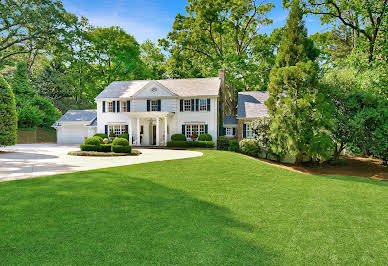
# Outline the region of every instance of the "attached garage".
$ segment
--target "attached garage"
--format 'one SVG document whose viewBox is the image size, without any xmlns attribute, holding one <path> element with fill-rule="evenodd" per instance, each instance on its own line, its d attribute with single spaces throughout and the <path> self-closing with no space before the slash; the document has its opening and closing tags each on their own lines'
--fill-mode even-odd
<svg viewBox="0 0 388 266">
<path fill-rule="evenodd" d="M 57 133 L 57 144 L 80 144 L 84 143 L 85 138 L 93 136 L 95 134 L 97 126 L 96 121 L 97 115 L 95 110 L 68 110 L 57 122 L 52 125 L 56 129 Z"/>
</svg>

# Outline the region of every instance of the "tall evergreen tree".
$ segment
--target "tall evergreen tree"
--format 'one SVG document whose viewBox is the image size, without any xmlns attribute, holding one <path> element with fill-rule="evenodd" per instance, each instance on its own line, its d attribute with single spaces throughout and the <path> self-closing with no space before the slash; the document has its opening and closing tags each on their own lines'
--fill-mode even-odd
<svg viewBox="0 0 388 266">
<path fill-rule="evenodd" d="M 17 136 L 17 120 L 15 99 L 14 95 L 8 83 L 4 79 L 0 73 L 0 146 L 5 146 L 12 145 L 16 144 Z"/>
<path fill-rule="evenodd" d="M 271 127 L 271 140 L 273 152 L 283 155 L 287 153 L 296 156 L 296 163 L 302 162 L 303 158 L 307 156 L 315 160 L 320 160 L 330 156 L 330 139 L 322 128 L 327 121 L 323 99 L 323 95 L 319 92 L 318 75 L 318 65 L 313 61 L 317 55 L 312 42 L 307 39 L 307 32 L 304 24 L 302 12 L 298 1 L 294 1 L 291 7 L 287 21 L 286 28 L 283 34 L 282 41 L 279 49 L 275 66 L 271 71 L 269 85 L 268 89 L 270 96 L 266 103 L 272 120 Z"/>
</svg>

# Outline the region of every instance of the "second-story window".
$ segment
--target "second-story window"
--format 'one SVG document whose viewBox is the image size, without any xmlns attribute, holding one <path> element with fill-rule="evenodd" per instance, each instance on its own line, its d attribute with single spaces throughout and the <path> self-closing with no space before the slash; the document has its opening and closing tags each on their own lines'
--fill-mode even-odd
<svg viewBox="0 0 388 266">
<path fill-rule="evenodd" d="M 199 110 L 202 111 L 207 111 L 207 100 L 205 99 L 200 99 L 199 102 Z"/>
<path fill-rule="evenodd" d="M 191 111 L 192 110 L 191 105 L 191 100 L 184 100 L 184 111 Z"/>
<path fill-rule="evenodd" d="M 121 102 L 122 110 L 122 112 L 127 112 L 127 102 Z"/>
<path fill-rule="evenodd" d="M 108 102 L 108 112 L 113 112 L 113 102 Z"/>
<path fill-rule="evenodd" d="M 151 103 L 151 111 L 158 111 L 158 100 L 152 100 Z"/>
</svg>

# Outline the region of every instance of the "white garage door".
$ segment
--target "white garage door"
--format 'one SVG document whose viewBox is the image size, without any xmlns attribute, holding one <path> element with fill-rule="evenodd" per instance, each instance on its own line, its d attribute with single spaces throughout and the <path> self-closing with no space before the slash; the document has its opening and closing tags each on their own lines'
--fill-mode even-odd
<svg viewBox="0 0 388 266">
<path fill-rule="evenodd" d="M 57 140 L 58 144 L 83 144 L 84 142 L 85 137 L 88 137 L 88 128 L 85 126 L 79 125 L 73 126 L 75 125 L 65 125 L 58 131 L 57 136 Z"/>
</svg>

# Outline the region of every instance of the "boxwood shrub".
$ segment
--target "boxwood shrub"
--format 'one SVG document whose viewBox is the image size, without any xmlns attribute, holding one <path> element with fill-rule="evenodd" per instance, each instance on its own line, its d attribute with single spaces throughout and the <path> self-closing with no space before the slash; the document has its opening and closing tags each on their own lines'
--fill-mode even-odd
<svg viewBox="0 0 388 266">
<path fill-rule="evenodd" d="M 196 147 L 208 148 L 212 148 L 215 146 L 215 142 L 213 141 L 171 141 L 167 142 L 167 144 L 168 147 L 179 147 L 183 148 Z"/>
<path fill-rule="evenodd" d="M 210 134 L 204 133 L 205 134 L 201 134 L 198 138 L 199 141 L 212 141 L 212 136 Z"/>
<path fill-rule="evenodd" d="M 116 145 L 112 145 L 111 147 L 111 151 L 117 153 L 131 153 L 131 146 L 127 145 L 128 146 Z"/>
<path fill-rule="evenodd" d="M 89 145 L 93 145 L 100 146 L 98 145 L 103 144 L 103 140 L 102 138 L 98 136 L 94 136 L 94 137 L 87 138 L 84 143 L 84 144 Z"/>
<path fill-rule="evenodd" d="M 98 151 L 103 152 L 111 152 L 112 148 L 110 147 L 113 145 L 109 144 L 104 144 L 100 145 L 100 150 Z"/>
<path fill-rule="evenodd" d="M 220 150 L 227 150 L 225 151 L 229 150 L 229 139 L 223 136 L 219 136 L 217 139 L 217 149 Z"/>
<path fill-rule="evenodd" d="M 119 134 L 118 137 L 119 138 L 123 138 L 128 140 L 129 142 L 129 134 L 127 133 L 121 133 L 123 134 Z"/>
<path fill-rule="evenodd" d="M 127 139 L 123 138 L 117 138 L 113 140 L 112 145 L 113 146 L 117 145 L 122 146 L 129 146 L 129 141 Z"/>
<path fill-rule="evenodd" d="M 81 151 L 100 151 L 100 145 L 95 145 L 85 144 L 81 144 L 80 147 Z"/>
<path fill-rule="evenodd" d="M 107 134 L 102 133 L 98 133 L 93 136 L 96 136 L 101 137 L 103 139 L 108 138 Z"/>
<path fill-rule="evenodd" d="M 259 142 L 255 139 L 244 139 L 240 141 L 239 146 L 241 153 L 251 156 L 258 157 L 259 151 L 260 151 L 258 143 Z"/>
<path fill-rule="evenodd" d="M 239 152 L 239 142 L 235 139 L 233 139 L 229 141 L 229 151 L 235 152 Z"/>
<path fill-rule="evenodd" d="M 171 136 L 171 140 L 174 141 L 186 141 L 186 136 L 183 134 L 174 134 Z"/>
</svg>

